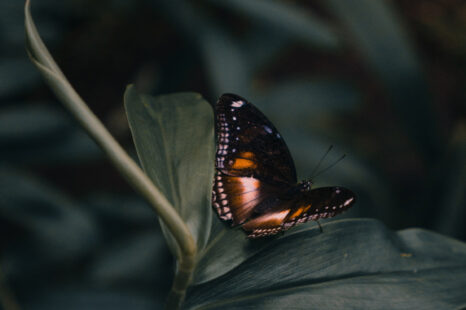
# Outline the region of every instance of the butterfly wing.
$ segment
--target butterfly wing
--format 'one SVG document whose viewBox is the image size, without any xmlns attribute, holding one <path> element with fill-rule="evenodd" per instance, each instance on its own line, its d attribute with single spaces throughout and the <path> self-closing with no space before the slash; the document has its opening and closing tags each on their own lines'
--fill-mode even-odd
<svg viewBox="0 0 466 310">
<path fill-rule="evenodd" d="M 216 166 L 217 170 L 213 188 L 213 206 L 222 220 L 231 220 L 233 225 L 243 224 L 250 217 L 257 205 L 272 197 L 296 184 L 296 173 L 294 164 L 288 149 L 280 134 L 267 118 L 256 108 L 244 99 L 238 96 L 230 94 L 223 94 L 215 106 L 216 118 L 216 130 L 218 141 L 218 146 L 216 156 Z"/>
<path fill-rule="evenodd" d="M 258 179 L 251 177 L 242 177 L 226 175 L 217 170 L 214 181 L 212 205 L 222 220 L 228 220 L 232 221 L 232 226 L 238 225 L 243 223 L 251 217 L 256 207 L 265 201 L 270 199 L 275 196 L 276 188 L 265 183 Z"/>
<path fill-rule="evenodd" d="M 273 235 L 281 231 L 285 231 L 299 223 L 303 223 L 312 220 L 319 220 L 317 219 L 332 217 L 345 211 L 353 205 L 356 200 L 354 193 L 346 188 L 338 187 L 324 187 L 308 191 L 301 192 L 290 200 L 284 200 L 271 209 L 245 223 L 242 227 L 248 234 L 248 238 L 256 238 Z"/>
<path fill-rule="evenodd" d="M 216 168 L 226 175 L 246 177 L 252 177 L 271 184 L 288 184 L 295 185 L 297 181 L 295 166 L 289 151 L 282 137 L 272 124 L 258 109 L 241 97 L 231 94 L 225 94 L 220 97 L 215 107 L 216 117 L 216 129 L 218 140 L 218 147 L 216 157 Z"/>
<path fill-rule="evenodd" d="M 238 96 L 230 94 L 224 94 L 220 98 L 215 107 L 218 146 L 216 156 L 216 173 L 214 181 L 212 202 L 214 208 L 222 220 L 230 220 L 234 226 L 242 223 L 242 228 L 248 233 L 248 237 L 255 238 L 272 235 L 290 228 L 299 223 L 331 217 L 348 209 L 355 201 L 355 196 L 351 191 L 340 187 L 328 187 L 311 190 L 297 184 L 295 167 L 288 149 L 280 134 L 267 118 L 256 108 L 244 99 Z"/>
</svg>

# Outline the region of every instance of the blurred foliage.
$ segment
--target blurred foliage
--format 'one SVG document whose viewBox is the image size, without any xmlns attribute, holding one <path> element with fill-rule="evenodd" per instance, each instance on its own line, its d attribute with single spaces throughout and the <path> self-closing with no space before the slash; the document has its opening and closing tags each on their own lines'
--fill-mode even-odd
<svg viewBox="0 0 466 310">
<path fill-rule="evenodd" d="M 121 142 L 134 154 L 122 101 L 127 83 L 136 82 L 142 90 L 156 94 L 184 91 L 200 92 L 213 103 L 222 92 L 235 92 L 251 100 L 269 116 L 285 138 L 295 159 L 300 178 L 308 177 L 328 146 L 333 144 L 336 149 L 324 160 L 327 166 L 345 152 L 348 158 L 314 180 L 317 186 L 331 184 L 349 187 L 358 194 L 359 202 L 346 217 L 375 217 L 391 228 L 422 227 L 465 240 L 466 127 L 464 110 L 466 75 L 466 4 L 459 0 L 372 1 L 368 0 L 291 1 L 239 0 L 187 2 L 182 0 L 98 1 L 81 0 L 65 1 L 40 0 L 32 3 L 32 12 L 41 35 L 71 82 Z M 68 308 L 131 309 L 153 309 L 162 305 L 172 277 L 171 259 L 154 215 L 107 163 L 95 145 L 64 112 L 43 83 L 24 52 L 23 2 L 0 0 L 0 264 L 6 283 L 24 309 Z"/>
</svg>

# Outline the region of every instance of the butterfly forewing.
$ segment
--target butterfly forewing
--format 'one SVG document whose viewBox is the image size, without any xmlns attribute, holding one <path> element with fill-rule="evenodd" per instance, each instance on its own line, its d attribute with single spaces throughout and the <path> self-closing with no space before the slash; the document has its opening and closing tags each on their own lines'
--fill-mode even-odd
<svg viewBox="0 0 466 310">
<path fill-rule="evenodd" d="M 215 107 L 216 115 L 216 128 L 218 140 L 218 146 L 216 160 L 216 168 L 228 175 L 243 176 L 253 176 L 271 183 L 283 183 L 293 185 L 297 182 L 295 167 L 287 146 L 279 133 L 269 120 L 256 108 L 244 99 L 238 96 L 230 94 L 226 94 L 221 96 Z"/>
<path fill-rule="evenodd" d="M 214 179 L 212 203 L 221 220 L 229 221 L 234 225 L 241 225 L 250 238 L 255 238 L 272 235 L 290 228 L 299 223 L 333 216 L 349 208 L 355 202 L 355 195 L 350 191 L 340 187 L 329 187 L 310 190 L 310 182 L 297 183 L 295 167 L 287 146 L 279 133 L 271 123 L 258 109 L 241 97 L 231 94 L 225 94 L 220 97 L 215 107 L 216 121 L 216 131 L 218 142 L 216 157 L 216 174 Z"/>
</svg>

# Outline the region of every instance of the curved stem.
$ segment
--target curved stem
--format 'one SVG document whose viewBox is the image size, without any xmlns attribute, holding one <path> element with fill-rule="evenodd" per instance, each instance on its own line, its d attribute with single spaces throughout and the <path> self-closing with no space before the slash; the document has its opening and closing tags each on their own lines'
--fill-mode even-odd
<svg viewBox="0 0 466 310">
<path fill-rule="evenodd" d="M 193 236 L 185 223 L 178 213 L 166 198 L 141 169 L 129 156 L 108 131 L 73 88 L 55 62 L 40 37 L 35 26 L 30 13 L 29 0 L 27 0 L 25 6 L 25 24 L 29 56 L 57 97 L 101 148 L 113 164 L 134 189 L 146 199 L 171 232 L 176 240 L 180 250 L 178 260 L 179 264 L 169 301 L 174 304 L 181 305 L 184 294 L 190 282 L 195 260 L 197 248 Z"/>
<path fill-rule="evenodd" d="M 168 296 L 166 303 L 166 309 L 179 309 L 183 301 L 188 287 L 191 282 L 192 276 L 196 261 L 196 256 L 194 255 L 189 257 L 188 256 L 184 257 L 179 262 L 174 280 L 172 286 L 172 288 Z"/>
</svg>

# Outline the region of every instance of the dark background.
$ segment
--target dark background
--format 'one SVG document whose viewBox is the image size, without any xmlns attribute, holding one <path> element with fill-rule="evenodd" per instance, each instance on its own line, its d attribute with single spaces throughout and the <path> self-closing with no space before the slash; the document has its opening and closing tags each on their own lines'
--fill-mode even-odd
<svg viewBox="0 0 466 310">
<path fill-rule="evenodd" d="M 70 82 L 123 146 L 135 157 L 122 100 L 126 84 L 136 83 L 140 89 L 153 95 L 185 91 L 199 92 L 212 104 L 223 92 L 233 92 L 247 98 L 261 108 L 282 133 L 295 159 L 299 177 L 308 179 L 330 144 L 335 147 L 320 167 L 328 167 L 344 153 L 348 156 L 329 170 L 313 179 L 316 185 L 344 185 L 358 194 L 358 204 L 344 216 L 377 218 L 394 230 L 421 226 L 465 241 L 466 237 L 465 219 L 466 131 L 465 117 L 466 53 L 466 4 L 459 0 L 402 0 L 258 1 L 244 0 L 210 1 L 37 0 L 32 2 L 32 14 L 41 35 Z M 146 309 L 161 306 L 171 281 L 172 261 L 159 230 L 155 214 L 132 190 L 56 100 L 28 59 L 25 52 L 22 1 L 0 0 L 0 289 L 4 301 L 14 297 L 24 309 L 73 308 Z"/>
</svg>

